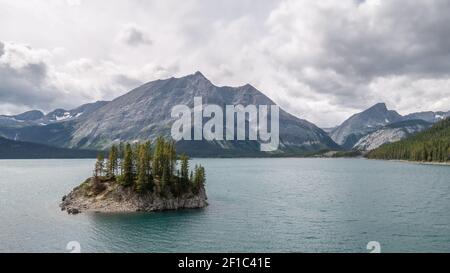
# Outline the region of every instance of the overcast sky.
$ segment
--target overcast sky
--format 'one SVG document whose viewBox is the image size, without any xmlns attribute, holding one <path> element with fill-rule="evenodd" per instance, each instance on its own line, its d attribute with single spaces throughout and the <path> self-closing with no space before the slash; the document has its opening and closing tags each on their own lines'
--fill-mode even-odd
<svg viewBox="0 0 450 273">
<path fill-rule="evenodd" d="M 126 0 L 0 0 L 0 113 L 10 114 L 32 109 L 49 110 L 60 107 L 71 108 L 87 102 L 112 99 L 147 81 L 174 76 L 182 76 L 199 70 L 216 85 L 240 86 L 249 82 L 289 112 L 323 127 L 334 126 L 352 114 L 379 102 L 386 102 L 389 107 L 403 114 L 423 110 L 450 110 L 450 1 L 446 0 L 324 0 L 320 1 L 294 0 L 275 1 L 269 0 L 182 0 L 172 1 Z"/>
</svg>

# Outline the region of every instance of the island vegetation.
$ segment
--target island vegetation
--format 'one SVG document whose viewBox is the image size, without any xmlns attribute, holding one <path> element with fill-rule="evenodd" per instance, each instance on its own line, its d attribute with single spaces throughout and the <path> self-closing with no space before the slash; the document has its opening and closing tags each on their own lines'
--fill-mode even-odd
<svg viewBox="0 0 450 273">
<path fill-rule="evenodd" d="M 93 172 L 93 176 L 76 188 L 68 195 L 63 198 L 61 208 L 67 212 L 75 214 L 83 210 L 105 212 L 148 211 L 188 208 L 198 208 L 207 206 L 205 188 L 206 179 L 204 166 L 196 165 L 194 170 L 190 170 L 189 156 L 183 155 L 177 155 L 175 147 L 175 143 L 160 137 L 155 142 L 153 146 L 150 142 L 132 144 L 128 143 L 111 146 L 106 159 L 103 153 L 99 153 Z"/>
<path fill-rule="evenodd" d="M 368 153 L 367 157 L 371 159 L 402 160 L 426 162 L 450 162 L 450 119 L 446 119 L 437 123 L 427 130 L 420 132 L 413 136 L 403 140 L 389 144 L 386 144 Z"/>
</svg>

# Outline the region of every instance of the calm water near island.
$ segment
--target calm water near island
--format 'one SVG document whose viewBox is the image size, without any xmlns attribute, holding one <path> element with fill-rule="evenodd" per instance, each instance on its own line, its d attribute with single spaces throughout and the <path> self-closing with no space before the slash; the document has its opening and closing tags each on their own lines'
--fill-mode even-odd
<svg viewBox="0 0 450 273">
<path fill-rule="evenodd" d="M 450 167 L 355 159 L 196 159 L 193 163 L 201 163 L 207 168 L 207 188 L 210 206 L 202 210 L 142 214 L 114 215 L 84 214 L 72 216 L 60 211 L 58 205 L 61 197 L 91 174 L 92 160 L 0 160 L 0 252 L 64 252 L 68 241 L 79 241 L 83 252 L 367 252 L 366 246 L 369 241 L 380 241 L 382 252 L 450 252 Z"/>
</svg>

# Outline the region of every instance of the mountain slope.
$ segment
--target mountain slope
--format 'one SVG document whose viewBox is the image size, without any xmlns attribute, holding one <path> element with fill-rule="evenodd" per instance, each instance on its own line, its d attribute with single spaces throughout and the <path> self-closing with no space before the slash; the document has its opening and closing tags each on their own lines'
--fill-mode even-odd
<svg viewBox="0 0 450 273">
<path fill-rule="evenodd" d="M 430 111 L 413 113 L 403 116 L 392 110 L 388 110 L 384 103 L 379 103 L 364 111 L 356 114 L 345 121 L 339 126 L 332 130 L 329 134 L 333 140 L 347 150 L 354 149 L 362 151 L 367 150 L 371 150 L 378 147 L 383 144 L 398 141 L 429 127 L 433 123 L 440 121 L 450 116 L 450 112 L 434 112 Z M 409 124 L 407 121 L 411 121 Z"/>
<path fill-rule="evenodd" d="M 108 103 L 107 101 L 97 101 L 97 102 L 85 104 L 71 110 L 60 109 L 56 109 L 43 117 L 39 122 L 40 123 L 48 124 L 61 121 L 65 121 L 81 117 L 89 114 L 93 112 L 102 107 Z"/>
<path fill-rule="evenodd" d="M 44 118 L 44 114 L 40 111 L 36 110 L 31 110 L 33 111 L 28 111 L 21 114 L 11 116 L 9 115 L 0 115 L 0 128 L 8 127 L 15 128 L 23 127 L 32 125 L 38 123 L 38 121 Z"/>
<path fill-rule="evenodd" d="M 97 154 L 97 151 L 87 150 L 80 150 L 61 148 L 53 147 L 40 144 L 10 140 L 0 137 L 0 159 L 38 159 L 69 158 L 95 158 Z"/>
<path fill-rule="evenodd" d="M 80 119 L 73 134 L 69 147 L 105 148 L 115 141 L 133 141 L 153 139 L 161 135 L 168 137 L 174 120 L 171 116 L 171 109 L 176 105 L 186 105 L 193 108 L 193 97 L 203 97 L 203 105 L 210 104 L 216 104 L 225 109 L 225 105 L 234 105 L 241 104 L 245 106 L 249 104 L 260 105 L 274 105 L 274 102 L 250 85 L 241 86 L 236 88 L 215 86 L 199 72 L 180 78 L 172 78 L 164 80 L 159 80 L 147 83 L 114 100 L 85 118 Z M 280 109 L 280 147 L 283 152 L 299 153 L 324 149 L 335 149 L 340 148 L 328 137 L 325 132 L 311 123 L 297 118 Z M 240 142 L 236 141 L 186 141 L 178 143 L 179 148 L 187 151 L 192 155 L 198 154 L 219 156 L 223 153 L 233 155 L 255 154 L 259 152 L 259 143 L 255 141 Z"/>
<path fill-rule="evenodd" d="M 407 120 L 389 124 L 361 138 L 353 147 L 353 149 L 361 151 L 369 151 L 377 148 L 384 144 L 396 142 L 401 140 L 426 129 L 433 125 L 431 123 L 421 120 Z"/>
<path fill-rule="evenodd" d="M 427 112 L 422 112 L 412 113 L 404 116 L 403 119 L 406 120 L 418 119 L 426 121 L 431 123 L 435 123 L 440 121 L 448 117 L 450 117 L 450 110 L 449 112 L 445 112 L 439 111 L 440 112 L 425 111 Z"/>
<path fill-rule="evenodd" d="M 352 116 L 332 131 L 330 135 L 332 139 L 346 149 L 350 149 L 364 136 L 390 123 L 401 120 L 401 115 L 396 112 L 397 111 L 388 110 L 384 103 L 379 103 L 362 112 Z"/>
<path fill-rule="evenodd" d="M 38 120 L 44 117 L 44 115 L 41 111 L 37 110 L 33 110 L 25 112 L 24 113 L 12 116 L 2 116 L 5 117 L 12 118 L 18 121 L 33 121 Z"/>
<path fill-rule="evenodd" d="M 391 159 L 416 161 L 437 162 L 445 162 L 450 161 L 450 118 L 437 123 L 428 129 L 401 141 L 385 145 L 382 146 L 370 152 L 367 156 L 372 159 L 386 159 L 393 160 Z"/>
<path fill-rule="evenodd" d="M 107 101 L 97 101 L 97 102 L 85 104 L 74 109 L 70 110 L 60 109 L 56 109 L 52 111 L 45 115 L 41 111 L 37 110 L 28 111 L 18 115 L 9 116 L 5 115 L 0 115 L 0 136 L 4 136 L 8 138 L 15 138 L 15 132 L 12 137 L 3 132 L 1 132 L 5 130 L 10 131 L 12 129 L 26 128 L 34 126 L 44 126 L 55 123 L 68 121 L 77 119 L 81 117 L 89 114 L 95 111 L 108 103 Z M 20 134 L 18 137 L 21 138 Z"/>
</svg>

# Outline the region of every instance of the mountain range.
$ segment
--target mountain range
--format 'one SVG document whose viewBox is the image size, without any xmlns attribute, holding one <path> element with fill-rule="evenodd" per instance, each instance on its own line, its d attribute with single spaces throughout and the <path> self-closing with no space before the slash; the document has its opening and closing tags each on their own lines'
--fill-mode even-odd
<svg viewBox="0 0 450 273">
<path fill-rule="evenodd" d="M 41 126 L 50 124 L 61 121 L 66 121 L 86 115 L 90 114 L 99 108 L 107 104 L 107 101 L 97 101 L 97 102 L 85 104 L 74 109 L 70 110 L 60 109 L 56 109 L 52 111 L 45 115 L 42 111 L 34 110 L 28 111 L 18 115 L 0 115 L 0 127 L 15 127 L 17 128 L 35 125 L 39 125 Z"/>
<path fill-rule="evenodd" d="M 114 143 L 142 141 L 155 138 L 161 136 L 170 137 L 171 126 L 175 120 L 171 116 L 171 109 L 176 105 L 186 105 L 193 108 L 193 97 L 203 97 L 203 104 L 216 104 L 225 109 L 225 105 L 276 105 L 273 101 L 249 84 L 238 87 L 220 86 L 213 85 L 200 71 L 180 78 L 171 78 L 149 82 L 109 102 L 99 102 L 82 106 L 71 111 L 59 110 L 54 111 L 44 116 L 34 111 L 27 120 L 21 120 L 16 116 L 3 116 L 0 120 L 0 136 L 12 139 L 68 148 L 99 149 L 105 149 Z M 260 153 L 260 143 L 256 141 L 178 141 L 177 149 L 192 156 L 251 156 L 274 155 L 303 155 L 321 150 L 335 150 L 341 148 L 322 129 L 307 121 L 296 117 L 280 109 L 279 119 L 280 129 L 280 145 L 278 151 L 271 153 Z"/>
<path fill-rule="evenodd" d="M 111 101 L 99 101 L 83 105 L 72 110 L 58 109 L 45 114 L 37 110 L 30 111 L 17 115 L 0 115 L 0 136 L 15 141 L 29 142 L 63 148 L 98 150 L 103 150 L 116 143 L 123 142 L 135 142 L 155 139 L 159 136 L 170 137 L 170 131 L 174 120 L 171 116 L 171 109 L 176 105 L 186 105 L 192 109 L 194 105 L 193 97 L 202 97 L 204 104 L 216 104 L 225 109 L 225 105 L 274 105 L 276 104 L 261 92 L 249 84 L 237 87 L 221 86 L 213 85 L 200 71 L 184 77 L 164 79 L 148 82 Z M 379 103 L 362 112 L 355 114 L 335 128 L 321 129 L 312 123 L 294 116 L 281 109 L 279 117 L 280 131 L 280 145 L 277 151 L 268 153 L 260 152 L 260 143 L 256 141 L 205 141 L 177 141 L 177 149 L 192 156 L 211 156 L 215 157 L 246 156 L 302 156 L 328 150 L 372 150 L 386 143 L 398 141 L 430 127 L 434 123 L 450 116 L 450 112 L 420 112 L 403 116 L 393 110 L 388 110 L 384 103 Z M 248 116 L 245 123 L 249 123 Z"/>
<path fill-rule="evenodd" d="M 356 149 L 357 150 L 372 150 L 384 144 L 398 141 L 430 127 L 432 124 L 442 120 L 450 116 L 450 112 L 422 112 L 414 113 L 402 116 L 397 112 L 393 110 L 388 110 L 386 104 L 382 103 L 378 103 L 364 111 L 353 115 L 338 126 L 331 130 L 329 134 L 334 141 L 346 150 Z"/>
</svg>

